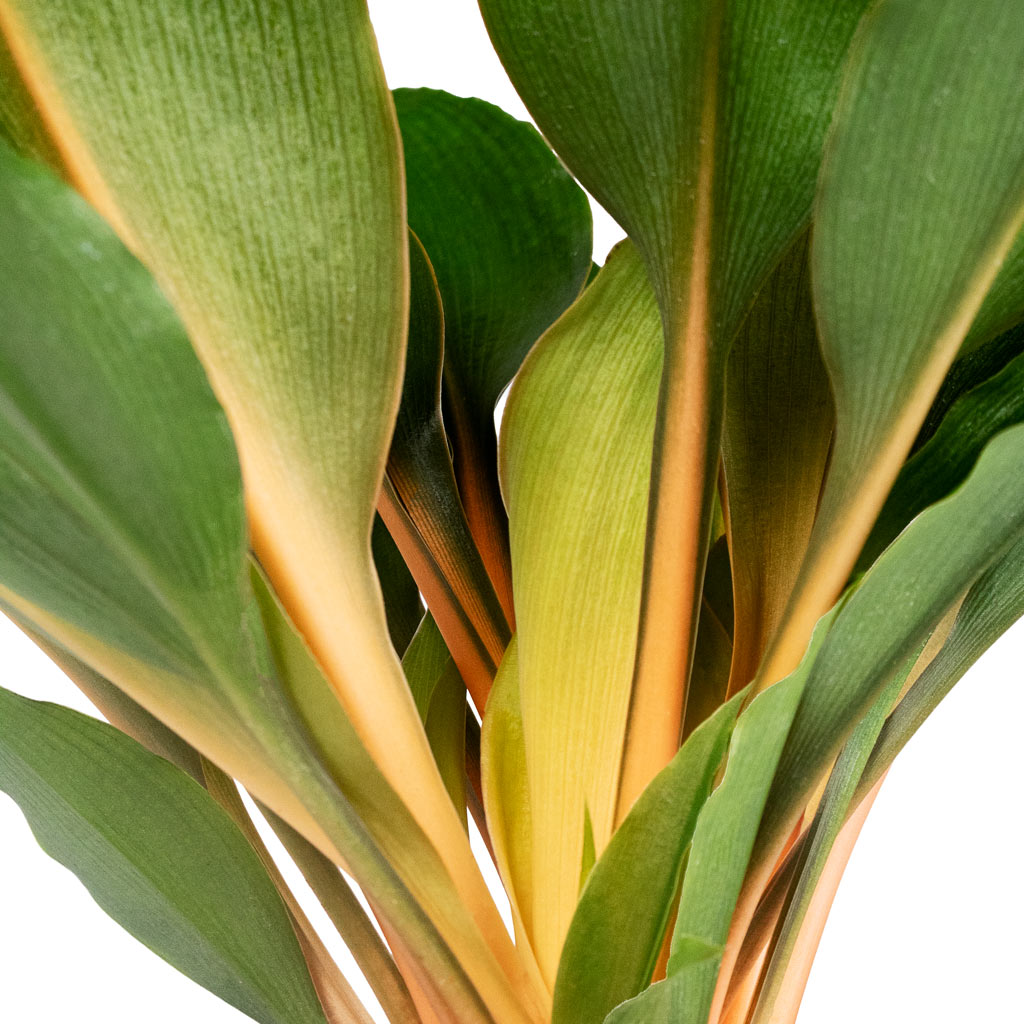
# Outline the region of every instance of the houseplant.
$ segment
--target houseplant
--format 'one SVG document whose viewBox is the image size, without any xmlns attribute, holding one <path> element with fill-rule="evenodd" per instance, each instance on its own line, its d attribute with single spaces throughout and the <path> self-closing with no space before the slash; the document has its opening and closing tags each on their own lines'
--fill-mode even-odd
<svg viewBox="0 0 1024 1024">
<path fill-rule="evenodd" d="M 4 129 L 14 147 L 53 167 L 87 197 L 155 276 L 175 312 L 91 210 L 52 178 L 5 151 L 3 600 L 123 730 L 177 765 L 176 771 L 113 731 L 5 696 L 4 779 L 44 840 L 143 941 L 258 1020 L 362 1019 L 345 984 L 259 857 L 232 775 L 263 803 L 338 921 L 395 1020 L 775 1020 L 794 1012 L 832 849 L 843 851 L 885 766 L 922 716 L 1020 609 L 1019 260 L 1021 31 L 1004 5 L 885 1 L 862 19 L 865 4 L 660 5 L 484 3 L 495 45 L 549 141 L 632 235 L 588 286 L 587 209 L 577 188 L 536 136 L 484 106 L 424 92 L 387 97 L 359 5 L 225 3 L 217 8 L 5 2 Z M 484 824 L 516 909 L 517 947 L 507 943 L 451 805 Z M 393 961 L 348 897 L 329 861 L 344 863 L 365 888 L 392 945 Z M 503 430 L 499 497 L 490 409 L 520 364 Z M 367 545 L 375 505 L 416 579 L 411 585 L 378 526 L 376 575 Z M 420 591 L 433 613 L 410 640 Z M 483 714 L 482 738 L 466 710 L 465 690 Z M 406 164 L 403 184 L 392 102 Z"/>
</svg>

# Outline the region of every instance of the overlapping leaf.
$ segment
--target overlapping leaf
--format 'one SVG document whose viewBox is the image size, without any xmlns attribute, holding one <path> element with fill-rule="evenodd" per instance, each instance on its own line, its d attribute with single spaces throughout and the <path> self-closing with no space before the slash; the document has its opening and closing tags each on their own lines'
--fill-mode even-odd
<svg viewBox="0 0 1024 1024">
<path fill-rule="evenodd" d="M 517 89 L 544 133 L 580 180 L 626 229 L 646 258 L 665 324 L 666 359 L 655 451 L 641 638 L 624 787 L 625 807 L 675 752 L 682 723 L 717 468 L 725 358 L 735 330 L 757 287 L 809 216 L 822 143 L 838 85 L 840 64 L 867 0 L 787 0 L 620 3 L 615 0 L 581 0 L 555 5 L 542 0 L 482 0 L 481 7 L 494 43 Z"/>
<path fill-rule="evenodd" d="M 410 236 L 410 321 L 402 398 L 387 462 L 387 484 L 379 506 L 413 573 L 480 710 L 484 707 L 490 683 L 511 634 L 505 615 L 470 531 L 457 486 L 441 412 L 442 365 L 444 348 L 444 319 L 434 271 L 418 238 Z"/>
<path fill-rule="evenodd" d="M 406 163 L 409 223 L 424 245 L 437 276 L 445 317 L 445 377 L 448 420 L 461 496 L 471 528 L 510 620 L 512 616 L 506 516 L 498 489 L 493 418 L 495 404 L 535 340 L 580 293 L 591 264 L 591 214 L 586 198 L 533 127 L 517 120 L 491 104 L 427 89 L 399 89 L 394 92 Z"/>
<path fill-rule="evenodd" d="M 866 19 L 850 60 L 821 174 L 812 250 L 815 306 L 836 403 L 836 441 L 809 552 L 760 684 L 765 686 L 786 673 L 802 652 L 810 626 L 842 587 L 939 388 L 1024 222 L 1024 125 L 1016 114 L 1024 49 L 1024 25 L 1017 12 L 998 0 L 963 5 L 957 0 L 881 0 Z"/>
<path fill-rule="evenodd" d="M 406 230 L 399 142 L 392 107 L 363 0 L 232 0 L 223 4 L 160 2 L 144 9 L 116 0 L 92 3 L 2 0 L 0 25 L 15 63 L 48 128 L 59 137 L 69 175 L 153 272 L 183 321 L 230 419 L 241 459 L 255 549 L 292 615 L 316 652 L 362 739 L 460 876 L 474 878 L 472 859 L 432 759 L 391 645 L 370 554 L 370 528 L 399 397 L 407 311 Z"/>
<path fill-rule="evenodd" d="M 511 390 L 502 427 L 502 481 L 509 508 L 513 572 L 516 583 L 518 676 L 532 821 L 532 905 L 526 913 L 536 954 L 549 985 L 553 984 L 561 945 L 575 906 L 583 854 L 585 810 L 589 812 L 596 852 L 600 856 L 615 824 L 620 759 L 629 701 L 640 594 L 645 514 L 661 347 L 657 309 L 642 261 L 628 243 L 613 253 L 593 284 L 533 350 Z"/>
<path fill-rule="evenodd" d="M 833 411 L 827 375 L 820 356 L 811 298 L 806 239 L 801 238 L 783 259 L 760 292 L 733 345 L 729 361 L 722 452 L 727 501 L 736 618 L 730 691 L 737 692 L 751 681 L 780 620 L 804 556 L 814 521 L 832 437 Z"/>
<path fill-rule="evenodd" d="M 650 981 L 669 920 L 670 911 L 696 821 L 724 754 L 739 705 L 738 699 L 721 708 L 694 732 L 670 764 L 653 780 L 631 810 L 595 866 L 583 890 L 562 953 L 554 996 L 553 1024 L 583 1024 L 602 1020 L 620 1003 L 637 995 Z"/>
<path fill-rule="evenodd" d="M 617 1010 L 608 1020 L 617 1024 L 633 1024 L 653 1020 L 707 1021 L 737 895 L 740 891 L 774 773 L 805 686 L 835 615 L 834 610 L 817 625 L 812 643 L 800 667 L 787 678 L 757 697 L 737 720 L 729 746 L 724 777 L 699 814 L 686 868 L 672 939 L 666 977 Z"/>
</svg>

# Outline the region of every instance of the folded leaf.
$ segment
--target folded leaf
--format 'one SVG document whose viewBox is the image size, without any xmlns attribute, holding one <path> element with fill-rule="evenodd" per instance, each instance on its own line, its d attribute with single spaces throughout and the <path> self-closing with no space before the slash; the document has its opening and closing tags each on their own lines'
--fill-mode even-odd
<svg viewBox="0 0 1024 1024">
<path fill-rule="evenodd" d="M 723 757 L 740 703 L 736 698 L 696 730 L 669 765 L 649 785 L 631 809 L 591 873 L 581 895 L 563 948 L 554 995 L 553 1024 L 584 1024 L 602 1020 L 614 1007 L 638 994 L 649 982 L 660 950 L 696 821 Z M 624 945 L 622 939 L 627 934 L 631 940 Z"/>
<path fill-rule="evenodd" d="M 738 333 L 729 357 L 722 450 L 733 578 L 735 617 L 730 693 L 738 692 L 753 679 L 765 651 L 778 626 L 805 553 L 815 517 L 831 443 L 834 415 L 828 379 L 820 354 L 810 289 L 807 238 L 801 238 L 779 264 L 760 292 Z"/>
<path fill-rule="evenodd" d="M 737 326 L 762 280 L 808 219 L 824 136 L 837 90 L 841 63 L 866 0 L 763 0 L 742 2 L 655 0 L 640 5 L 604 0 L 553 5 L 545 0 L 482 0 L 481 7 L 493 42 L 516 87 L 543 132 L 579 180 L 625 228 L 647 262 L 665 327 L 665 365 L 655 446 L 641 631 L 624 782 L 623 811 L 678 748 L 698 613 L 718 459 L 726 354 Z"/>
<path fill-rule="evenodd" d="M 629 244 L 613 253 L 593 284 L 535 347 L 511 389 L 501 429 L 501 478 L 508 505 L 516 597 L 519 691 L 530 791 L 532 834 L 532 906 L 524 915 L 531 923 L 531 938 L 547 983 L 553 985 L 561 946 L 576 904 L 584 835 L 584 807 L 589 808 L 596 854 L 600 856 L 614 828 L 622 746 L 629 703 L 639 604 L 650 456 L 661 355 L 659 316 L 642 261 Z"/>
<path fill-rule="evenodd" d="M 0 787 L 19 803 L 43 849 L 77 875 L 103 909 L 135 937 L 189 977 L 262 1024 L 324 1024 L 325 1019 L 285 908 L 253 849 L 212 798 L 189 777 L 110 726 L 64 708 L 32 701 L 0 689 Z"/>
<path fill-rule="evenodd" d="M 842 588 L 937 392 L 1024 222 L 1024 124 L 1016 114 L 1024 49 L 1024 21 L 1001 0 L 964 4 L 956 0 L 884 0 L 873 7 L 852 53 L 821 173 L 812 249 L 815 307 L 836 403 L 836 440 L 809 551 L 761 681 L 764 686 L 788 672 L 802 651 L 812 624 Z"/>
<path fill-rule="evenodd" d="M 418 238 L 410 236 L 411 300 L 407 354 L 401 403 L 387 462 L 387 488 L 380 509 L 399 544 L 479 708 L 483 708 L 494 672 L 510 636 L 509 626 L 467 522 L 459 494 L 441 414 L 441 389 L 444 336 L 444 323 L 434 271 Z M 393 491 L 406 514 L 397 516 L 388 499 Z"/>
<path fill-rule="evenodd" d="M 490 103 L 426 89 L 398 89 L 394 94 L 405 155 L 409 222 L 426 249 L 437 276 L 445 316 L 445 378 L 449 432 L 453 442 L 458 481 L 469 524 L 509 618 L 512 611 L 505 512 L 497 486 L 494 406 L 535 340 L 580 293 L 591 264 L 592 232 L 590 208 L 585 196 L 532 126 L 517 120 Z"/>
</svg>

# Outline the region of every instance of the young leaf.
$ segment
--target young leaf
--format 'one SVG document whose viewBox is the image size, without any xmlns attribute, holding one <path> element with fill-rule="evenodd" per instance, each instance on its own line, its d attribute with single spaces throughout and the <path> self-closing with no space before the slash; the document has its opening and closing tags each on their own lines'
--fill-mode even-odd
<svg viewBox="0 0 1024 1024">
<path fill-rule="evenodd" d="M 780 620 L 806 550 L 813 525 L 832 437 L 834 415 L 828 379 L 820 354 L 811 298 L 806 238 L 801 238 L 781 261 L 760 292 L 737 335 L 729 358 L 722 450 L 735 607 L 730 693 L 736 693 L 751 681 Z"/>
<path fill-rule="evenodd" d="M 584 807 L 589 809 L 598 857 L 614 828 L 620 763 L 629 698 L 640 595 L 645 514 L 661 348 L 657 309 L 642 260 L 628 244 L 614 252 L 596 280 L 532 351 L 511 390 L 502 427 L 502 484 L 508 503 L 518 630 L 518 676 L 532 815 L 532 907 L 526 912 L 541 970 L 553 986 L 561 946 L 575 907 L 583 852 Z"/>
<path fill-rule="evenodd" d="M 822 144 L 837 89 L 841 63 L 867 0 L 692 0 L 654 0 L 638 5 L 605 0 L 552 4 L 546 0 L 482 0 L 481 8 L 500 57 L 538 125 L 579 180 L 626 229 L 647 262 L 665 327 L 665 366 L 654 455 L 642 617 L 621 813 L 678 748 L 698 612 L 718 458 L 726 354 L 735 330 L 761 281 L 808 220 Z"/>
<path fill-rule="evenodd" d="M 0 787 L 19 803 L 43 849 L 78 876 L 102 908 L 136 938 L 189 977 L 262 1024 L 324 1024 L 325 1019 L 285 908 L 254 851 L 213 799 L 189 777 L 110 726 L 64 708 L 32 701 L 0 689 Z"/>
<path fill-rule="evenodd" d="M 986 0 L 966 5 L 957 0 L 884 0 L 873 7 L 853 49 L 821 174 L 812 249 L 815 306 L 836 403 L 836 441 L 808 553 L 760 682 L 766 686 L 790 670 L 803 648 L 811 625 L 842 587 L 931 404 L 1024 221 L 1024 123 L 1016 114 L 1024 49 L 1024 21 L 1001 0 Z"/>
<path fill-rule="evenodd" d="M 449 432 L 454 446 L 456 475 L 470 527 L 511 622 L 512 615 L 506 519 L 497 481 L 494 406 L 535 340 L 580 293 L 591 264 L 592 232 L 590 208 L 585 196 L 532 126 L 516 120 L 490 103 L 426 89 L 394 91 L 405 156 L 409 222 L 426 249 L 437 276 L 445 318 L 445 381 Z"/>
<path fill-rule="evenodd" d="M 583 890 L 562 951 L 554 994 L 553 1024 L 584 1024 L 602 1020 L 614 1007 L 638 994 L 649 982 L 664 936 L 698 813 L 705 802 L 725 751 L 739 705 L 738 699 L 721 708 L 695 731 L 670 764 L 657 776 L 639 798 L 597 862 Z M 624 935 L 631 937 L 628 945 L 621 942 Z"/>
</svg>

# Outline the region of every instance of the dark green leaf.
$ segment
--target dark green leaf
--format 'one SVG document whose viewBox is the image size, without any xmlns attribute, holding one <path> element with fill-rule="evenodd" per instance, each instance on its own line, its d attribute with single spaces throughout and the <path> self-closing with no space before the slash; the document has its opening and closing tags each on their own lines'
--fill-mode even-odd
<svg viewBox="0 0 1024 1024">
<path fill-rule="evenodd" d="M 405 153 L 409 223 L 424 245 L 437 276 L 445 318 L 445 375 L 449 434 L 454 446 L 456 474 L 469 523 L 509 618 L 512 614 L 505 516 L 495 473 L 494 406 L 535 340 L 580 293 L 591 265 L 592 233 L 590 208 L 584 195 L 533 127 L 517 120 L 491 104 L 438 91 L 398 89 L 394 94 Z"/>
<path fill-rule="evenodd" d="M 322 1024 L 325 1020 L 285 908 L 253 849 L 212 798 L 182 772 L 111 727 L 67 709 L 31 701 L 0 689 L 0 787 L 18 801 L 43 849 L 77 875 L 103 909 L 125 929 L 182 972 L 262 1024 Z"/>
</svg>

